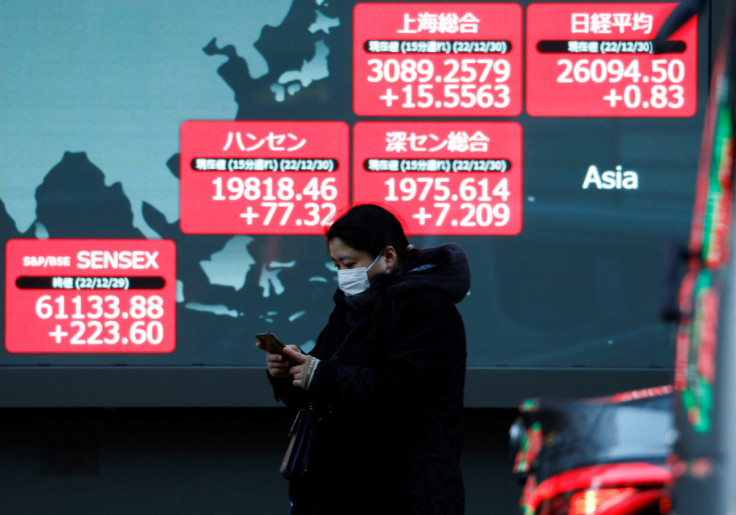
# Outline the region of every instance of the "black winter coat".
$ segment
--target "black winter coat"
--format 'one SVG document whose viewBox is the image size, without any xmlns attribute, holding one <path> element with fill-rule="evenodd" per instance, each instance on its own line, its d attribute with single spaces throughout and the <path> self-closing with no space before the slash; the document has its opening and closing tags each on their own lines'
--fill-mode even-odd
<svg viewBox="0 0 736 515">
<path fill-rule="evenodd" d="M 466 356 L 465 327 L 455 306 L 468 292 L 470 276 L 464 252 L 455 244 L 420 250 L 418 268 L 396 277 L 383 274 L 362 294 L 347 298 L 339 289 L 335 296 L 335 307 L 311 354 L 321 360 L 308 391 L 292 387 L 289 377 L 271 380 L 276 396 L 292 407 L 302 407 L 311 402 L 325 413 L 320 425 L 308 478 L 291 480 L 290 491 L 294 515 L 377 514 L 455 515 L 464 513 L 464 495 L 460 464 L 460 447 Z"/>
</svg>

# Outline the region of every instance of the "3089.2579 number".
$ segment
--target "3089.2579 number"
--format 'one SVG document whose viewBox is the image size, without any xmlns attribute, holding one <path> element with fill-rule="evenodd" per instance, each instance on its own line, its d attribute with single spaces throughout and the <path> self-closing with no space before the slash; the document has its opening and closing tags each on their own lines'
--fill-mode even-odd
<svg viewBox="0 0 736 515">
<path fill-rule="evenodd" d="M 490 79 L 496 83 L 502 83 L 508 80 L 511 73 L 511 67 L 509 61 L 502 59 L 485 59 L 445 59 L 442 64 L 448 68 L 435 75 L 435 64 L 429 59 L 414 60 L 410 59 L 389 59 L 385 60 L 375 59 L 369 59 L 368 64 L 371 69 L 371 73 L 367 78 L 368 82 L 379 82 L 384 81 L 389 83 L 400 82 L 408 83 L 417 82 L 423 83 L 432 82 L 457 83 L 484 83 Z"/>
</svg>

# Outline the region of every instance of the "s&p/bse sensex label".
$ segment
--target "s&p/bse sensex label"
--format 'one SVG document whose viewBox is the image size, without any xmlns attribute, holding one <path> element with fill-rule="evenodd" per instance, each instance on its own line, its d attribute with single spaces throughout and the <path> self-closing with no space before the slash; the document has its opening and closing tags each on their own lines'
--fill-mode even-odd
<svg viewBox="0 0 736 515">
<path fill-rule="evenodd" d="M 11 353 L 169 353 L 175 349 L 176 281 L 176 252 L 174 242 L 166 240 L 41 240 L 17 239 L 6 242 L 6 270 L 5 347 Z"/>
<path fill-rule="evenodd" d="M 591 3 L 563 4 L 531 4 L 527 10 L 527 113 L 536 116 L 584 116 L 681 117 L 692 116 L 696 112 L 697 48 L 697 18 L 691 19 L 659 49 L 654 49 L 653 40 L 664 22 L 678 4 L 672 3 Z"/>
<path fill-rule="evenodd" d="M 452 234 L 457 235 L 516 235 L 522 230 L 522 130 L 520 124 L 512 122 L 358 122 L 354 128 L 353 195 L 354 203 L 374 203 L 383 205 L 399 215 L 408 233 L 418 235 Z"/>
<path fill-rule="evenodd" d="M 306 122 L 263 121 L 251 122 L 207 121 L 187 121 L 181 126 L 180 223 L 183 232 L 193 234 L 323 234 L 325 226 L 330 224 L 337 213 L 346 210 L 349 200 L 349 129 L 347 123 L 330 121 Z"/>
<path fill-rule="evenodd" d="M 518 4 L 492 3 L 445 3 L 393 4 L 358 3 L 354 10 L 354 112 L 362 116 L 517 116 L 522 110 L 522 9 Z"/>
</svg>

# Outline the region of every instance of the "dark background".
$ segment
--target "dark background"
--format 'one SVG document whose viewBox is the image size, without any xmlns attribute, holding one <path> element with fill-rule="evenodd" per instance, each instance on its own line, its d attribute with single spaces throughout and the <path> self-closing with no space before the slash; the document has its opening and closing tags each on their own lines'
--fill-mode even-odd
<svg viewBox="0 0 736 515">
<path fill-rule="evenodd" d="M 0 427 L 0 458 L 3 496 L 2 513 L 9 515 L 62 514 L 284 514 L 288 513 L 287 482 L 277 472 L 288 439 L 285 435 L 292 420 L 286 409 L 262 409 L 5 409 Z M 508 410 L 467 410 L 462 462 L 465 483 L 468 514 L 514 514 L 521 490 L 510 474 L 512 462 L 507 449 L 508 429 L 516 412 Z"/>
</svg>

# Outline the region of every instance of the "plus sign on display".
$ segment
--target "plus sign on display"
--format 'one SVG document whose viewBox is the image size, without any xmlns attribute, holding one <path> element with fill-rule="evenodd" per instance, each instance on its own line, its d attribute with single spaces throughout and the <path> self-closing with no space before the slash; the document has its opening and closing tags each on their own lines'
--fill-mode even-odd
<svg viewBox="0 0 736 515">
<path fill-rule="evenodd" d="M 462 123 L 430 122 L 360 122 L 354 127 L 353 182 L 353 198 L 355 203 L 378 203 L 400 214 L 409 233 L 414 234 L 512 235 L 520 232 L 522 225 L 522 133 L 520 124 L 512 122 Z"/>
<path fill-rule="evenodd" d="M 669 117 L 692 116 L 696 111 L 697 53 L 697 19 L 692 19 L 671 38 L 655 49 L 654 37 L 677 3 L 617 3 L 547 4 L 531 4 L 527 10 L 527 111 L 535 116 L 620 116 Z"/>
<path fill-rule="evenodd" d="M 388 4 L 357 4 L 354 13 L 354 111 L 360 115 L 436 116 L 513 116 L 521 113 L 521 57 L 522 8 L 513 3 L 485 4 L 454 3 Z"/>
<path fill-rule="evenodd" d="M 321 234 L 338 212 L 344 210 L 348 203 L 348 125 L 342 122 L 191 122 L 183 123 L 181 130 L 181 228 L 188 233 L 312 234 Z"/>
<path fill-rule="evenodd" d="M 58 240 L 50 241 L 28 240 L 11 240 L 7 247 L 6 295 L 9 302 L 6 308 L 6 349 L 14 353 L 94 353 L 171 353 L 175 348 L 175 288 L 175 250 L 172 242 L 164 240 Z"/>
</svg>

